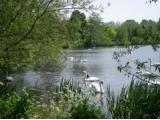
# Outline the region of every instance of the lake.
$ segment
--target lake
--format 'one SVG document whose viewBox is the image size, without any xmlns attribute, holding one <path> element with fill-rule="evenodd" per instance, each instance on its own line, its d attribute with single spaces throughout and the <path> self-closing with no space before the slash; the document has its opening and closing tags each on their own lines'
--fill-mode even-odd
<svg viewBox="0 0 160 120">
<path fill-rule="evenodd" d="M 117 93 L 119 93 L 120 89 L 124 86 L 127 86 L 130 82 L 131 79 L 126 76 L 122 73 L 120 73 L 117 69 L 118 64 L 116 60 L 113 59 L 113 55 L 114 51 L 124 50 L 124 48 L 114 47 L 110 48 L 97 48 L 93 49 L 73 50 L 64 50 L 64 51 L 69 57 L 73 57 L 74 61 L 69 60 L 69 59 L 64 63 L 63 67 L 64 68 L 59 71 L 55 72 L 40 72 L 28 71 L 24 73 L 15 75 L 16 80 L 15 82 L 16 86 L 20 87 L 25 86 L 29 87 L 33 87 L 37 89 L 47 90 L 48 87 L 54 86 L 59 84 L 59 82 L 62 78 L 69 79 L 73 79 L 73 81 L 79 81 L 80 83 L 83 82 L 84 76 L 83 72 L 81 72 L 85 70 L 87 71 L 93 76 L 98 77 L 102 80 L 104 81 L 104 89 L 106 90 L 107 86 L 110 85 L 111 89 Z M 133 51 L 132 54 L 128 55 L 121 59 L 123 63 L 127 62 L 128 61 L 133 61 L 137 59 L 144 60 L 148 60 L 148 58 L 151 58 L 153 62 L 160 62 L 160 58 L 159 49 L 158 52 L 154 52 L 154 51 L 151 46 L 143 46 Z M 76 62 L 80 60 L 85 60 L 84 59 L 88 61 L 86 62 Z M 135 69 L 133 64 L 130 65 L 133 66 L 133 73 Z"/>
</svg>

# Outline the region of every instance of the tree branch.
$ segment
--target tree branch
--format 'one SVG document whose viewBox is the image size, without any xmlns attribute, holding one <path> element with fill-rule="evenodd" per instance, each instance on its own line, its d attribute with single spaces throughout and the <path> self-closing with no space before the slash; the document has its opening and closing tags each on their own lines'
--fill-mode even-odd
<svg viewBox="0 0 160 120">
<path fill-rule="evenodd" d="M 7 51 L 12 48 L 16 46 L 27 38 L 27 36 L 31 33 L 35 26 L 37 21 L 46 13 L 47 9 L 49 6 L 52 0 L 50 0 L 43 12 L 38 16 L 37 16 L 32 25 L 30 29 L 28 29 L 30 30 L 26 32 L 23 37 L 13 44 L 4 49 L 3 50 L 3 51 Z"/>
<path fill-rule="evenodd" d="M 11 23 L 13 23 L 16 19 L 20 13 L 20 12 L 23 8 L 24 7 L 24 3 L 28 1 L 26 0 L 24 1 L 23 1 L 20 7 L 17 11 L 15 15 L 14 17 L 13 15 L 13 19 L 12 17 L 8 26 L 8 30 L 10 27 Z"/>
</svg>

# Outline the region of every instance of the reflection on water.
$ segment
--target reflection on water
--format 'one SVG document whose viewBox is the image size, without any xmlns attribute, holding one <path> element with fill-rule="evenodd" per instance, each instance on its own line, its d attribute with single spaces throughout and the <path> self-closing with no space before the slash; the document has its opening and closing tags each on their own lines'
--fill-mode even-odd
<svg viewBox="0 0 160 120">
<path fill-rule="evenodd" d="M 65 62 L 64 67 L 61 71 L 55 72 L 39 72 L 29 71 L 25 73 L 21 74 L 15 75 L 16 79 L 15 84 L 19 87 L 25 86 L 30 87 L 34 87 L 40 89 L 47 89 L 47 87 L 57 85 L 62 78 L 68 79 L 72 79 L 71 78 L 75 81 L 83 82 L 84 76 L 83 72 L 81 72 L 85 70 L 87 71 L 93 76 L 95 76 L 101 78 L 104 82 L 104 89 L 106 90 L 107 86 L 110 85 L 111 89 L 112 89 L 117 93 L 119 92 L 122 87 L 128 85 L 130 81 L 126 76 L 118 71 L 117 70 L 117 65 L 118 65 L 116 61 L 112 59 L 113 55 L 112 57 L 114 51 L 118 51 L 120 49 L 122 50 L 124 48 L 120 48 L 114 47 L 112 48 L 108 48 L 92 49 L 86 50 L 88 49 L 80 50 L 64 50 L 68 55 L 69 56 L 73 57 L 75 59 L 73 61 L 69 60 L 69 59 Z M 158 52 L 154 52 L 152 48 L 150 46 L 146 46 L 138 49 L 132 52 L 132 54 L 122 59 L 122 63 L 123 61 L 124 63 L 129 60 L 134 60 L 138 58 L 138 59 L 143 60 L 148 60 L 149 57 L 153 60 L 151 61 L 157 62 L 160 60 L 160 56 Z M 88 60 L 84 62 L 80 62 L 80 60 Z"/>
</svg>

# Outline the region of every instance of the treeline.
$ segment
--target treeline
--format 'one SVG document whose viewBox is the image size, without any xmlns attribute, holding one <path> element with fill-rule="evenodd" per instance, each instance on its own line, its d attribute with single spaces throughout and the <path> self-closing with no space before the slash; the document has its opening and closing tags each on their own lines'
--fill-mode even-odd
<svg viewBox="0 0 160 120">
<path fill-rule="evenodd" d="M 72 14 L 70 18 L 67 23 L 67 26 L 70 38 L 68 43 L 71 43 L 67 45 L 64 47 L 74 48 L 72 47 L 79 48 L 93 47 L 104 46 L 123 45 L 134 45 L 159 44 L 160 34 L 160 18 L 158 22 L 157 22 L 150 20 L 143 20 L 139 23 L 134 20 L 127 20 L 121 24 L 116 23 L 112 22 L 108 23 L 103 23 L 101 19 L 98 14 L 94 13 L 92 13 L 90 17 L 86 20 L 85 14 L 82 13 L 77 10 L 75 10 Z"/>
<path fill-rule="evenodd" d="M 101 19 L 98 14 L 94 13 L 93 12 L 87 21 L 85 14 L 80 12 L 77 10 L 75 10 L 72 14 L 69 20 L 68 19 L 68 24 L 67 29 L 68 27 L 69 37 L 70 37 L 68 46 L 64 46 L 66 47 L 73 48 L 85 48 L 90 47 L 103 46 L 107 46 L 114 45 L 113 41 L 115 38 L 117 33 L 115 28 L 110 24 L 106 24 L 101 21 Z"/>
<path fill-rule="evenodd" d="M 145 44 L 143 45 L 150 44 L 158 44 L 160 43 L 159 39 L 160 41 L 160 18 L 158 22 L 157 22 L 150 20 L 143 20 L 139 23 L 135 22 L 137 21 L 132 20 L 128 20 L 123 23 L 116 29 L 117 33 L 115 40 L 114 38 L 115 44 L 122 45 L 129 45 L 127 44 L 136 45 L 141 45 Z"/>
</svg>

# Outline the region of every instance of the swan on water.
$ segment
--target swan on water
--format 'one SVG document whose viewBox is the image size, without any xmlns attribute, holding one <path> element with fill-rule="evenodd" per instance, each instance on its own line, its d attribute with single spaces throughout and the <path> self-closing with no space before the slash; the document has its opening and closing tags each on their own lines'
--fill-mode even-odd
<svg viewBox="0 0 160 120">
<path fill-rule="evenodd" d="M 72 61 L 74 60 L 74 57 L 68 57 L 69 60 Z"/>
<path fill-rule="evenodd" d="M 85 73 L 85 77 L 84 82 L 90 82 L 89 88 L 90 87 L 97 93 L 104 93 L 103 82 L 103 81 L 96 77 L 94 77 L 90 76 L 88 72 L 86 71 L 82 71 Z"/>
<path fill-rule="evenodd" d="M 140 76 L 141 76 L 145 77 L 143 78 L 145 81 L 148 81 L 148 85 L 155 84 L 160 85 L 160 81 L 158 80 L 154 80 L 159 77 L 160 77 L 160 76 L 150 72 L 141 70 L 139 71 L 137 71 L 136 74 Z M 144 79 L 149 79 L 147 80 Z"/>
<path fill-rule="evenodd" d="M 6 80 L 11 82 L 12 81 L 15 79 L 11 76 L 8 76 L 7 75 Z"/>
<path fill-rule="evenodd" d="M 160 67 L 160 62 L 158 62 L 151 64 L 151 62 L 152 62 L 150 58 L 147 60 L 149 60 L 150 66 L 151 68 L 151 66 L 156 67 Z"/>
<path fill-rule="evenodd" d="M 154 81 L 150 81 L 150 84 L 160 85 L 160 81 L 158 80 Z"/>
<path fill-rule="evenodd" d="M 3 86 L 3 82 L 0 82 L 0 86 Z"/>
<path fill-rule="evenodd" d="M 160 76 L 155 74 L 148 71 L 145 71 L 141 70 L 136 72 L 137 75 L 146 77 L 151 78 L 155 78 L 160 77 Z"/>
<path fill-rule="evenodd" d="M 155 63 L 150 66 L 152 66 L 156 67 L 160 66 L 160 63 Z"/>
<path fill-rule="evenodd" d="M 146 71 L 140 70 L 136 72 L 138 75 L 147 76 L 152 74 L 153 73 Z"/>
<path fill-rule="evenodd" d="M 88 60 L 86 59 L 81 59 L 80 62 L 88 62 Z"/>
<path fill-rule="evenodd" d="M 94 81 L 96 82 L 91 82 L 90 86 L 93 90 L 94 91 L 97 93 L 104 93 L 103 85 L 103 81 Z"/>
<path fill-rule="evenodd" d="M 11 82 L 15 79 L 11 76 L 7 76 L 5 81 L 1 82 L 0 80 L 0 86 L 7 85 L 8 82 Z"/>
<path fill-rule="evenodd" d="M 160 63 L 158 62 L 156 63 L 154 63 L 150 66 L 153 66 L 155 69 L 156 72 L 158 70 L 160 73 Z"/>
</svg>

